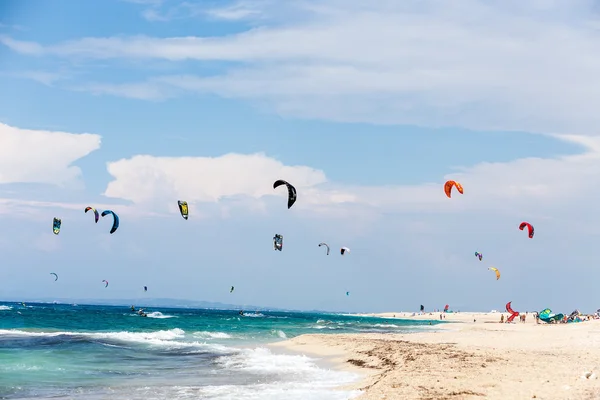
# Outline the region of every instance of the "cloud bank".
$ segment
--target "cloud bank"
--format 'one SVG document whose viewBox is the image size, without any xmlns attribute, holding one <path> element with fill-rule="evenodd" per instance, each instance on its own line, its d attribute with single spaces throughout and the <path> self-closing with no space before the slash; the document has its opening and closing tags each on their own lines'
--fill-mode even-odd
<svg viewBox="0 0 600 400">
<path fill-rule="evenodd" d="M 127 199 L 139 204 L 160 201 L 171 202 L 175 199 L 185 199 L 192 202 L 217 202 L 222 199 L 239 195 L 257 198 L 273 193 L 272 183 L 278 179 L 286 179 L 292 181 L 299 191 L 326 182 L 325 173 L 306 166 L 287 166 L 278 161 L 263 154 L 227 154 L 219 157 L 158 157 L 147 155 L 140 155 L 130 158 L 108 163 L 108 171 L 115 179 L 109 183 L 105 193 L 107 197 Z"/>
<path fill-rule="evenodd" d="M 224 203 L 232 199 L 247 199 L 246 207 L 253 207 L 270 196 L 286 197 L 288 192 L 273 190 L 272 183 L 277 179 L 284 179 L 295 185 L 298 191 L 298 200 L 294 208 L 307 213 L 320 212 L 333 216 L 349 217 L 361 212 L 380 216 L 389 213 L 411 213 L 424 214 L 437 213 L 466 214 L 496 212 L 514 215 L 532 215 L 548 219 L 557 212 L 574 213 L 570 205 L 585 199 L 586 203 L 600 198 L 600 189 L 589 183 L 600 179 L 600 141 L 596 138 L 569 136 L 560 139 L 578 142 L 586 146 L 583 154 L 553 158 L 526 158 L 504 163 L 481 163 L 471 166 L 463 166 L 434 182 L 412 185 L 366 186 L 338 184 L 327 179 L 325 172 L 306 166 L 288 166 L 266 154 L 228 154 L 216 157 L 164 157 L 141 155 L 108 163 L 108 172 L 115 178 L 108 185 L 105 196 L 128 200 L 134 203 L 156 207 L 156 211 L 177 210 L 173 205 L 176 199 L 184 199 L 192 203 Z M 450 200 L 443 194 L 443 182 L 448 179 L 456 179 L 466 188 L 464 196 L 455 192 Z M 264 203 L 258 209 L 264 210 Z"/>
<path fill-rule="evenodd" d="M 78 180 L 82 173 L 80 168 L 71 164 L 100 148 L 101 136 L 87 133 L 77 134 L 55 131 L 21 129 L 0 123 L 0 183 L 41 183 L 57 185 L 65 185 Z"/>
<path fill-rule="evenodd" d="M 48 45 L 2 36 L 0 42 L 22 55 L 67 57 L 79 60 L 126 59 L 209 62 L 227 61 L 232 63 L 228 69 L 212 75 L 194 75 L 182 67 L 181 74 L 157 76 L 135 82 L 87 82 L 95 92 L 116 95 L 152 99 L 187 92 L 206 92 L 270 104 L 279 113 L 304 117 L 336 120 L 444 126 L 453 125 L 477 129 L 525 130 L 534 132 L 597 135 L 600 118 L 595 106 L 600 102 L 600 84 L 596 78 L 600 64 L 599 17 L 593 1 L 516 2 L 467 0 L 451 2 L 436 1 L 374 2 L 369 4 L 356 0 L 306 1 L 290 3 L 266 1 L 230 3 L 216 9 L 205 9 L 200 15 L 220 15 L 225 19 L 249 19 L 257 24 L 240 33 L 217 37 L 158 37 L 136 36 L 90 37 Z"/>
</svg>

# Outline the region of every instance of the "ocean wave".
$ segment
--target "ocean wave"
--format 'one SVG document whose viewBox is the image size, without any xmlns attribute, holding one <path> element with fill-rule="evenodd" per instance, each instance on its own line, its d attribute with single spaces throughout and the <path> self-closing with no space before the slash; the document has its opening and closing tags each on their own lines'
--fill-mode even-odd
<svg viewBox="0 0 600 400">
<path fill-rule="evenodd" d="M 309 328 L 321 330 L 324 329 L 328 329 L 333 330 L 344 329 L 339 327 L 334 326 L 318 325 L 314 325 Z"/>
<path fill-rule="evenodd" d="M 0 305 L 0 311 L 5 311 L 12 310 L 12 307 L 10 306 Z"/>
<path fill-rule="evenodd" d="M 287 335 L 281 330 L 277 330 L 273 329 L 272 331 L 271 329 L 271 334 L 278 336 L 280 338 L 287 338 Z"/>
<path fill-rule="evenodd" d="M 177 318 L 177 316 L 167 315 L 162 314 L 161 312 L 155 311 L 156 312 L 146 313 L 147 317 L 152 318 L 162 319 L 173 318 Z"/>
<path fill-rule="evenodd" d="M 119 339 L 132 341 L 161 340 L 171 340 L 184 337 L 186 332 L 181 329 L 175 327 L 174 329 L 149 332 L 131 332 L 127 331 L 115 332 L 83 332 L 61 331 L 48 332 L 32 331 L 28 331 L 16 329 L 0 329 L 0 336 L 19 336 L 42 337 L 73 336 L 115 339 Z"/>
<path fill-rule="evenodd" d="M 246 317 L 251 317 L 256 318 L 261 317 L 265 317 L 265 315 L 261 313 L 244 313 L 243 316 Z"/>
<path fill-rule="evenodd" d="M 201 388 L 197 391 L 180 388 L 179 393 L 185 396 L 189 393 L 190 396 L 198 395 L 202 398 L 209 398 L 213 400 L 245 399 L 260 400 L 278 400 L 282 399 L 291 400 L 303 400 L 307 399 L 316 400 L 345 400 L 354 399 L 363 393 L 357 390 L 330 390 L 333 388 L 351 382 L 346 379 L 336 378 L 331 383 L 281 382 L 266 384 L 255 384 L 240 386 L 233 385 L 217 386 L 206 386 Z"/>
<path fill-rule="evenodd" d="M 337 377 L 342 376 L 345 381 L 337 383 L 346 383 L 354 379 L 357 375 L 348 373 L 337 376 L 340 372 L 320 369 L 315 363 L 315 359 L 302 355 L 276 354 L 272 353 L 269 348 L 259 347 L 254 349 L 242 349 L 236 354 L 220 357 L 216 359 L 216 363 L 229 370 L 262 375 L 266 374 L 289 380 L 291 374 L 296 379 L 309 382 L 328 382 L 335 381 Z"/>
<path fill-rule="evenodd" d="M 36 365 L 18 364 L 10 364 L 8 365 L 4 364 L 0 364 L 0 370 L 7 371 L 38 371 L 42 369 L 41 367 Z"/>
<path fill-rule="evenodd" d="M 233 337 L 229 334 L 222 332 L 216 332 L 203 331 L 199 332 L 194 332 L 192 336 L 202 338 L 209 339 L 228 339 Z"/>
<path fill-rule="evenodd" d="M 180 351 L 186 354 L 210 353 L 227 354 L 237 350 L 217 344 L 209 344 L 205 342 L 193 341 L 182 341 L 186 338 L 185 333 L 182 329 L 174 328 L 174 329 L 149 332 L 130 332 L 126 331 L 116 332 L 40 332 L 17 330 L 0 330 L 0 337 L 28 337 L 51 338 L 61 339 L 63 337 L 74 340 L 84 338 L 106 344 L 130 343 L 147 345 L 169 351 Z"/>
<path fill-rule="evenodd" d="M 337 387 L 354 381 L 347 378 L 341 372 L 340 376 L 335 376 L 332 381 L 308 382 L 302 381 L 263 383 L 255 383 L 240 385 L 205 385 L 201 386 L 193 385 L 147 385 L 133 389 L 119 386 L 91 390 L 79 389 L 74 393 L 74 397 L 90 400 L 100 400 L 108 398 L 126 398 L 130 400 L 192 399 L 230 400 L 234 399 L 257 400 L 304 400 L 308 399 L 315 400 L 349 400 L 360 396 L 362 392 L 355 390 L 331 390 Z M 64 397 L 62 394 L 55 397 Z"/>
<path fill-rule="evenodd" d="M 391 328 L 406 328 L 406 327 L 394 324 L 372 324 L 368 326 L 376 327 Z"/>
</svg>

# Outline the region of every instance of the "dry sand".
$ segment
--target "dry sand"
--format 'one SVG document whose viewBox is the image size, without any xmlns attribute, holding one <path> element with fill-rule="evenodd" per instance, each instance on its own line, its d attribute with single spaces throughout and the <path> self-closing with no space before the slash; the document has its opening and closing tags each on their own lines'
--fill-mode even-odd
<svg viewBox="0 0 600 400">
<path fill-rule="evenodd" d="M 335 362 L 341 367 L 365 373 L 364 381 L 343 389 L 359 389 L 365 391 L 358 399 L 432 399 L 600 399 L 600 320 L 566 324 L 536 324 L 534 316 L 529 314 L 525 323 L 518 322 L 511 324 L 499 324 L 500 313 L 460 313 L 446 315 L 445 321 L 454 321 L 458 323 L 434 325 L 432 331 L 406 334 L 339 334 L 303 335 L 272 346 Z M 407 319 L 439 319 L 439 314 L 414 316 L 410 313 L 383 313 L 369 316 L 392 317 Z"/>
</svg>

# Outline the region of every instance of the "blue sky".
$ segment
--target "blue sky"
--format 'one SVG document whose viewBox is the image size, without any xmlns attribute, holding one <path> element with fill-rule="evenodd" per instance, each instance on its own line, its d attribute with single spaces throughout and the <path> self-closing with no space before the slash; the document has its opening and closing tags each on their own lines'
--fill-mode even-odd
<svg viewBox="0 0 600 400">
<path fill-rule="evenodd" d="M 365 3 L 357 0 L 241 1 L 180 1 L 142 0 L 90 2 L 4 1 L 0 5 L 0 213 L 6 230 L 0 241 L 3 256 L 0 298 L 105 298 L 166 297 L 305 309 L 373 311 L 443 307 L 448 302 L 454 309 L 500 309 L 510 300 L 517 309 L 598 309 L 593 283 L 599 279 L 594 249 L 600 235 L 596 210 L 600 192 L 594 183 L 600 176 L 600 86 L 596 77 L 600 61 L 597 11 L 591 1 L 557 1 L 547 5 L 499 1 L 418 1 Z M 87 205 L 113 210 L 121 216 L 121 228 L 109 236 L 110 221 L 95 223 L 83 210 Z M 286 179 L 298 188 L 298 202 L 287 211 L 284 191 L 271 189 L 275 179 Z M 462 182 L 466 193 L 447 199 L 442 188 L 447 178 Z M 537 228 L 534 240 L 517 229 L 520 221 L 529 221 Z M 190 202 L 190 219 L 185 221 L 178 215 L 177 199 Z M 284 252 L 273 252 L 271 239 L 276 232 L 284 235 Z M 63 218 L 61 235 L 52 235 L 52 217 Z M 324 240 L 333 247 L 329 257 L 317 245 Z M 496 266 L 503 275 L 497 282 L 488 266 Z M 339 256 L 341 245 L 352 249 L 348 256 Z M 475 260 L 474 251 L 484 252 L 484 261 Z M 49 272 L 57 272 L 61 278 L 55 283 Z"/>
</svg>

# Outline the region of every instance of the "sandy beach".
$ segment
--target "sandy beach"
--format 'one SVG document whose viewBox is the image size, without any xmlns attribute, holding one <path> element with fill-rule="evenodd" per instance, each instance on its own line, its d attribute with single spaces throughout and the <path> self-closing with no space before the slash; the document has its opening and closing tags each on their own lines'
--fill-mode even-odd
<svg viewBox="0 0 600 400">
<path fill-rule="evenodd" d="M 364 373 L 364 379 L 351 387 L 364 391 L 359 400 L 382 399 L 547 399 L 600 399 L 600 319 L 568 324 L 538 324 L 530 312 L 525 322 L 499 323 L 501 313 L 479 313 L 466 312 L 445 314 L 445 321 L 457 323 L 433 325 L 431 331 L 407 334 L 347 334 L 303 335 L 271 346 L 288 350 L 336 363 L 338 367 Z M 439 320 L 439 313 L 418 315 L 411 313 L 394 312 L 368 315 L 389 318 Z"/>
</svg>

